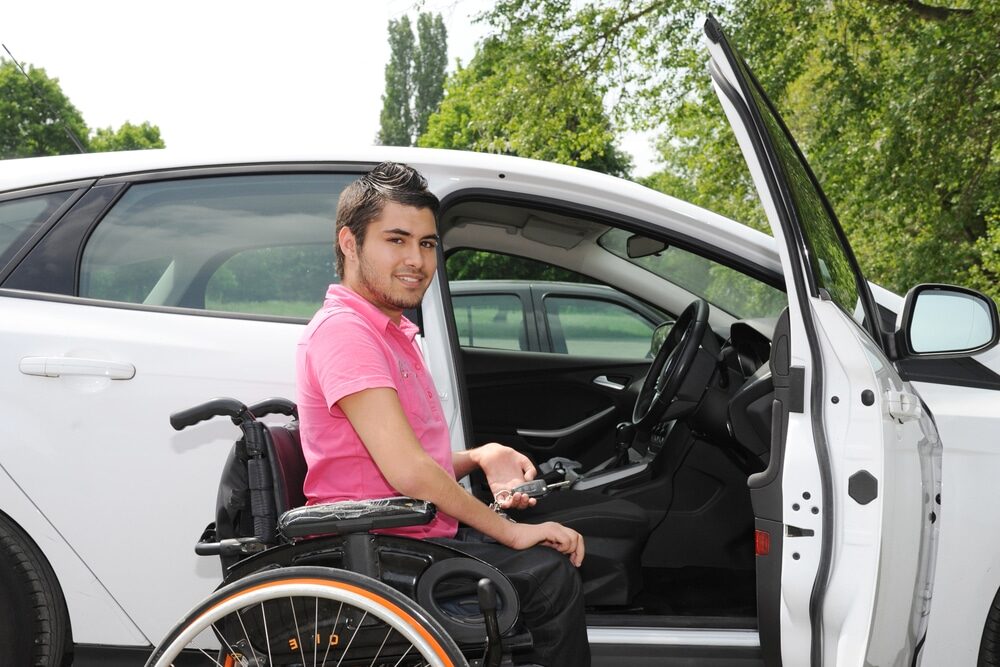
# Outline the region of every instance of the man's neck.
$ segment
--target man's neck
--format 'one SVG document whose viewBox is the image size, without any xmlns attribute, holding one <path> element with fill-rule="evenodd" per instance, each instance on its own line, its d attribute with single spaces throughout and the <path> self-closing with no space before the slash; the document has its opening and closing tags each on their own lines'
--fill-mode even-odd
<svg viewBox="0 0 1000 667">
<path fill-rule="evenodd" d="M 346 277 L 342 280 L 341 285 L 352 291 L 375 307 L 384 314 L 398 327 L 401 323 L 403 310 L 397 308 L 391 307 L 381 303 L 358 281 Z"/>
</svg>

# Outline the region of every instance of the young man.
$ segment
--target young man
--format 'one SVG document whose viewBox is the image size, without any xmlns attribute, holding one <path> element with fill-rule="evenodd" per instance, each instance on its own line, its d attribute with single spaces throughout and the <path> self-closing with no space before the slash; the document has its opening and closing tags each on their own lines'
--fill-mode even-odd
<svg viewBox="0 0 1000 667">
<path fill-rule="evenodd" d="M 297 351 L 298 397 L 303 449 L 309 467 L 304 487 L 309 503 L 403 495 L 434 502 L 439 514 L 431 524 L 394 531 L 409 536 L 436 538 L 495 565 L 512 580 L 522 603 L 521 617 L 532 632 L 534 647 L 530 660 L 546 666 L 590 664 L 578 567 L 584 559 L 584 540 L 578 532 L 557 523 L 513 523 L 493 512 L 455 481 L 479 467 L 496 494 L 533 478 L 536 471 L 528 458 L 498 443 L 454 453 L 435 388 L 414 340 L 418 328 L 402 316 L 404 310 L 418 306 L 435 273 L 437 262 L 436 196 L 429 192 L 422 176 L 408 166 L 384 162 L 345 189 L 338 203 L 336 227 L 337 268 L 342 284 L 330 286 L 325 303 L 304 332 Z M 506 495 L 505 508 L 524 509 L 536 503 L 522 494 Z M 463 540 L 455 540 L 461 522 Z"/>
</svg>

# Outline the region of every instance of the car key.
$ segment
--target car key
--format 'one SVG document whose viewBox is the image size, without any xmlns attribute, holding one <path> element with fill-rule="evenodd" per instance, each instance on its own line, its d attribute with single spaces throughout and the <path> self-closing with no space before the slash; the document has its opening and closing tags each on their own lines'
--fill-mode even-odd
<svg viewBox="0 0 1000 667">
<path fill-rule="evenodd" d="M 523 493 L 529 497 L 536 498 L 544 496 L 551 490 L 571 484 L 571 481 L 567 480 L 551 484 L 547 484 L 543 479 L 537 479 L 518 486 L 511 490 L 513 494 L 519 493 Z"/>
</svg>

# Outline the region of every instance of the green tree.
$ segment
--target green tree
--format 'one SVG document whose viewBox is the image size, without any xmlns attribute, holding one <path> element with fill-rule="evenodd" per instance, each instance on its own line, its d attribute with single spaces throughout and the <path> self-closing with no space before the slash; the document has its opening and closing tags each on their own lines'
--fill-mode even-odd
<svg viewBox="0 0 1000 667">
<path fill-rule="evenodd" d="M 764 222 L 736 145 L 705 74 L 705 54 L 694 26 L 697 11 L 716 14 L 783 116 L 816 171 L 869 277 L 899 292 L 918 281 L 969 282 L 1000 297 L 1000 151 L 997 139 L 1000 123 L 1000 4 L 955 0 L 939 7 L 915 0 L 748 0 L 737 3 L 713 1 L 604 0 L 581 3 L 565 0 L 502 0 L 487 17 L 498 40 L 526 35 L 546 43 L 566 61 L 593 75 L 616 101 L 613 120 L 626 126 L 663 129 L 659 144 L 663 169 L 644 182 L 759 227 Z"/>
<path fill-rule="evenodd" d="M 63 93 L 56 78 L 49 78 L 44 69 L 25 65 L 23 73 L 15 62 L 0 59 L 0 159 L 77 153 L 83 151 L 101 152 L 165 147 L 158 127 L 147 122 L 137 125 L 127 122 L 115 131 L 111 128 L 98 128 L 92 135 L 79 111 Z"/>
<path fill-rule="evenodd" d="M 428 119 L 438 108 L 442 98 L 447 64 L 447 33 L 441 14 L 420 13 L 417 23 L 418 43 L 414 54 L 413 73 L 413 142 L 426 131 Z"/>
<path fill-rule="evenodd" d="M 574 63 L 564 61 L 559 51 L 532 35 L 507 36 L 503 38 L 489 38 L 479 45 L 477 53 L 467 67 L 462 67 L 448 80 L 440 110 L 430 118 L 426 132 L 421 137 L 418 145 L 515 155 L 557 162 L 620 175 L 626 174 L 631 166 L 628 157 L 616 147 L 614 130 L 604 110 L 602 92 L 588 74 Z"/>
<path fill-rule="evenodd" d="M 82 116 L 61 90 L 57 79 L 48 77 L 44 69 L 24 65 L 25 76 L 14 62 L 0 58 L 0 159 L 74 153 L 79 152 L 68 132 L 84 145 L 88 132 Z"/>
<path fill-rule="evenodd" d="M 165 146 L 158 127 L 144 121 L 141 125 L 135 125 L 127 121 L 116 131 L 109 128 L 98 128 L 90 138 L 90 151 L 97 152 L 134 150 L 157 148 L 164 148 Z"/>
<path fill-rule="evenodd" d="M 447 62 L 447 33 L 441 16 L 422 12 L 417 19 L 417 34 L 415 38 L 409 17 L 390 20 L 388 25 L 390 57 L 385 69 L 385 91 L 382 97 L 383 107 L 380 116 L 380 128 L 376 141 L 383 145 L 412 146 L 426 127 L 427 119 L 440 103 Z"/>
</svg>

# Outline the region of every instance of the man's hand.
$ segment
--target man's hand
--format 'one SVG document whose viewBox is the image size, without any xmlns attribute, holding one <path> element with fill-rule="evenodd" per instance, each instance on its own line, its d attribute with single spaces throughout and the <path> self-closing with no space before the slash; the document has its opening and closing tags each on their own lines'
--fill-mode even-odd
<svg viewBox="0 0 1000 667">
<path fill-rule="evenodd" d="M 513 488 L 533 479 L 536 474 L 536 469 L 528 457 L 509 447 L 494 442 L 481 446 L 470 451 L 471 458 L 483 471 L 494 497 L 504 491 L 508 492 L 499 498 L 501 509 L 523 509 L 535 505 L 537 500 L 522 493 L 513 494 L 509 493 Z"/>
<path fill-rule="evenodd" d="M 575 567 L 579 567 L 583 562 L 585 550 L 584 545 L 584 539 L 577 531 L 552 521 L 539 524 L 511 524 L 512 540 L 506 546 L 516 549 L 525 549 L 538 544 L 552 548 L 568 556 Z"/>
</svg>

